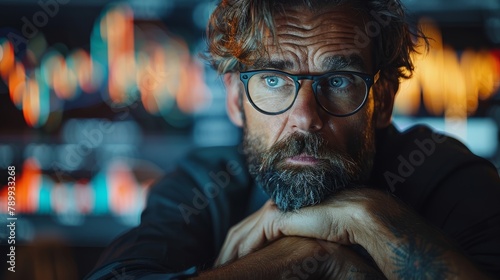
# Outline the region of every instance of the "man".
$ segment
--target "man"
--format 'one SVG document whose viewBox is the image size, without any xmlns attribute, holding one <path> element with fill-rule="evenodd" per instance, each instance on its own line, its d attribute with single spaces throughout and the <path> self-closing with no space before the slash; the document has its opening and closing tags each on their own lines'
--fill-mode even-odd
<svg viewBox="0 0 500 280">
<path fill-rule="evenodd" d="M 210 61 L 223 76 L 227 92 L 227 106 L 230 119 L 244 130 L 243 155 L 236 148 L 215 148 L 197 151 L 152 189 L 140 225 L 115 241 L 103 255 L 90 279 L 103 279 L 122 276 L 150 279 L 172 279 L 195 276 L 204 279 L 345 279 L 351 278 L 428 279 L 483 279 L 500 276 L 500 182 L 496 169 L 487 161 L 475 156 L 456 140 L 437 134 L 422 125 L 400 134 L 391 124 L 391 113 L 400 78 L 409 77 L 413 69 L 410 57 L 415 48 L 401 5 L 398 0 L 226 0 L 219 4 L 211 18 L 208 31 Z"/>
</svg>

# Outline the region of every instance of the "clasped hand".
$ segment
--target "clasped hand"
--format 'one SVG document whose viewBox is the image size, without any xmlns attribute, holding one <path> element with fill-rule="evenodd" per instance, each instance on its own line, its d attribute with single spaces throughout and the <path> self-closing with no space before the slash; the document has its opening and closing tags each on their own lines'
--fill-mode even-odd
<svg viewBox="0 0 500 280">
<path fill-rule="evenodd" d="M 365 207 L 367 199 L 366 192 L 376 192 L 372 190 L 349 190 L 338 194 L 329 200 L 317 205 L 303 208 L 293 212 L 282 213 L 271 200 L 267 201 L 262 208 L 231 228 L 215 264 L 221 265 L 242 257 L 250 252 L 257 251 L 271 242 L 285 236 L 298 236 L 323 240 L 345 245 L 354 244 L 359 244 L 359 239 L 371 234 L 369 229 L 374 228 L 374 224 Z"/>
</svg>

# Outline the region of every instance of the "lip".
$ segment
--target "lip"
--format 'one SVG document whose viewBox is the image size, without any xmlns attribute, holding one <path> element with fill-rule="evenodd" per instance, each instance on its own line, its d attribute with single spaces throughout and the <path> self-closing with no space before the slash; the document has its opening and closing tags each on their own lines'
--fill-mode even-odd
<svg viewBox="0 0 500 280">
<path fill-rule="evenodd" d="M 286 161 L 289 163 L 307 165 L 313 165 L 319 162 L 319 159 L 313 156 L 312 156 L 305 154 L 301 154 L 299 155 L 287 158 Z"/>
</svg>

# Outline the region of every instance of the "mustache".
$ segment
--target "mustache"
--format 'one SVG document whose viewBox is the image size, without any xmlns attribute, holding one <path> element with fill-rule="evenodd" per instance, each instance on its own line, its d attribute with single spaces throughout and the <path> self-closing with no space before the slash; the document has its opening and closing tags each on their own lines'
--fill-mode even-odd
<svg viewBox="0 0 500 280">
<path fill-rule="evenodd" d="M 325 142 L 322 137 L 315 134 L 307 134 L 295 132 L 288 137 L 281 140 L 271 147 L 269 151 L 270 153 L 279 154 L 284 158 L 298 155 L 304 153 L 318 158 L 327 153 L 324 150 Z"/>
<path fill-rule="evenodd" d="M 262 164 L 259 170 L 263 171 L 287 158 L 302 154 L 306 154 L 314 157 L 318 159 L 343 165 L 347 168 L 352 168 L 356 166 L 353 159 L 346 153 L 337 150 L 333 151 L 328 148 L 327 142 L 320 135 L 311 133 L 305 133 L 293 132 L 290 136 L 279 141 L 269 148 L 262 156 Z"/>
</svg>

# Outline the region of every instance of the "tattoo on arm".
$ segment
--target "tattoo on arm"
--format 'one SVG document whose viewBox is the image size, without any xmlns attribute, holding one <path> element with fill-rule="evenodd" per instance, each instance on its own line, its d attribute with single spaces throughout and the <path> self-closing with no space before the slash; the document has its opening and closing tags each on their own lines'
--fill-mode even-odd
<svg viewBox="0 0 500 280">
<path fill-rule="evenodd" d="M 385 216 L 385 222 L 389 231 L 400 241 L 387 243 L 392 252 L 391 263 L 394 275 L 399 279 L 444 279 L 449 278 L 453 271 L 451 271 L 445 255 L 446 253 L 454 250 L 454 246 L 445 238 L 439 230 L 429 225 L 422 225 L 418 216 L 410 210 L 400 206 L 400 208 L 390 214 Z"/>
<path fill-rule="evenodd" d="M 400 279 L 445 279 L 450 272 L 443 258 L 443 250 L 429 242 L 409 236 L 406 244 L 399 246 L 393 244 L 389 244 L 394 254 L 392 258 L 395 267 L 394 274 Z"/>
</svg>

